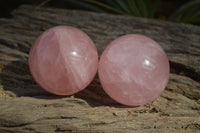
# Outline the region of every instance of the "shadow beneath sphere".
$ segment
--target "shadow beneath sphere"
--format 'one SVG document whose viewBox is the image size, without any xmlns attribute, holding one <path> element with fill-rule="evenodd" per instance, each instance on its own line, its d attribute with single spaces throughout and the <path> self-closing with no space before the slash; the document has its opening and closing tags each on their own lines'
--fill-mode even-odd
<svg viewBox="0 0 200 133">
<path fill-rule="evenodd" d="M 80 98 L 86 100 L 89 105 L 93 107 L 102 106 L 121 107 L 128 107 L 128 106 L 123 105 L 119 103 L 118 103 L 109 97 L 103 89 L 99 81 L 99 79 L 97 75 L 96 75 L 94 79 L 88 87 L 82 91 L 74 95 L 75 98 Z"/>
<path fill-rule="evenodd" d="M 4 91 L 11 97 L 20 97 L 22 96 L 27 97 L 31 97 L 39 99 L 47 99 L 49 100 L 54 99 L 67 98 L 65 97 L 72 98 L 72 97 L 84 100 L 92 107 L 102 106 L 121 107 L 130 107 L 128 106 L 122 105 L 118 103 L 109 97 L 105 92 L 100 84 L 98 76 L 96 75 L 94 79 L 89 86 L 80 92 L 77 93 L 71 96 L 60 96 L 49 93 L 42 89 L 33 79 L 29 70 L 28 62 L 27 58 L 23 60 L 11 61 L 12 62 L 5 63 L 1 66 L 0 79 L 0 81 Z"/>
</svg>

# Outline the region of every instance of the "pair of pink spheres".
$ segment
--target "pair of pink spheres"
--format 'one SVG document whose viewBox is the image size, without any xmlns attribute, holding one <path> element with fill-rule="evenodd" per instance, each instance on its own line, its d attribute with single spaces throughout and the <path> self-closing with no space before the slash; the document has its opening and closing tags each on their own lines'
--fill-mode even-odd
<svg viewBox="0 0 200 133">
<path fill-rule="evenodd" d="M 161 47 L 153 40 L 143 35 L 131 34 L 122 36 L 111 42 L 102 54 L 98 64 L 98 55 L 97 50 L 93 42 L 87 34 L 76 28 L 68 26 L 56 26 L 42 33 L 35 41 L 30 51 L 29 58 L 29 65 L 31 73 L 35 80 L 42 88 L 51 93 L 58 95 L 71 95 L 82 90 L 88 86 L 93 79 L 98 69 L 98 73 L 101 84 L 108 95 L 119 103 L 131 106 L 136 106 L 145 104 L 154 100 L 163 91 L 167 84 L 169 76 L 169 64 L 167 56 Z"/>
</svg>

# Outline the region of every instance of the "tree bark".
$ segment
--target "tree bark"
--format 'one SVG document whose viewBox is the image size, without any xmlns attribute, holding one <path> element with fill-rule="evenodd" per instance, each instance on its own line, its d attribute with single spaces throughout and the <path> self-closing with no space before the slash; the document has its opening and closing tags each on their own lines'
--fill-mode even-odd
<svg viewBox="0 0 200 133">
<path fill-rule="evenodd" d="M 123 132 L 180 132 L 200 132 L 200 27 L 191 25 L 179 24 L 169 22 L 126 16 L 93 13 L 89 12 L 47 8 L 37 8 L 32 6 L 24 5 L 13 11 L 13 18 L 7 19 L 1 18 L 0 21 L 0 133 L 36 133 L 71 132 L 110 132 L 114 133 Z M 108 43 L 112 40 L 122 35 L 129 34 L 143 34 L 157 41 L 163 48 L 167 54 L 170 62 L 170 77 L 168 85 L 161 95 L 152 102 L 146 105 L 137 107 L 129 107 L 121 105 L 117 103 L 106 95 L 101 86 L 97 76 L 91 84 L 83 91 L 71 96 L 67 96 L 63 97 L 50 94 L 39 87 L 33 80 L 28 68 L 28 55 L 30 48 L 37 36 L 45 30 L 57 25 L 68 25 L 76 27 L 86 32 L 94 41 L 100 55 Z"/>
</svg>

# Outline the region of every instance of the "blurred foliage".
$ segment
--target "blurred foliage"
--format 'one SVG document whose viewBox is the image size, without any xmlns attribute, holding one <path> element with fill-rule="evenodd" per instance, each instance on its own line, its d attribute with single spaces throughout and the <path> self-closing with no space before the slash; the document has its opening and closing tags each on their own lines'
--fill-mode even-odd
<svg viewBox="0 0 200 133">
<path fill-rule="evenodd" d="M 66 4 L 71 6 L 72 7 L 76 6 L 77 7 L 81 9 L 85 9 L 97 12 L 106 12 L 118 14 L 125 15 L 131 15 L 140 17 L 153 18 L 154 18 L 155 12 L 160 2 L 160 0 L 62 0 L 67 3 Z M 54 0 L 45 0 L 38 6 L 40 7 L 49 2 Z"/>
<path fill-rule="evenodd" d="M 43 6 L 47 6 L 60 8 L 77 9 L 86 10 L 104 13 L 111 13 L 125 15 L 131 15 L 139 17 L 152 18 L 154 18 L 168 20 L 176 22 L 181 22 L 186 23 L 199 24 L 200 26 L 200 0 L 146 0 L 3 0 L 5 1 L 0 0 L 0 5 L 4 5 L 2 7 L 0 6 L 1 11 L 2 10 L 9 10 L 9 7 L 13 7 L 14 9 L 14 5 L 21 4 L 33 4 L 37 5 L 37 9 Z M 5 12 L 0 11 L 0 15 L 5 14 Z M 5 6 L 6 3 L 9 6 Z"/>
<path fill-rule="evenodd" d="M 193 1 L 189 1 L 189 2 L 184 4 L 172 14 L 169 18 L 169 20 L 178 22 L 191 23 L 200 23 L 200 0 L 191 0 Z"/>
<path fill-rule="evenodd" d="M 80 2 L 82 3 L 82 6 L 88 6 L 89 3 L 90 9 L 92 9 L 95 11 L 99 11 L 103 12 L 104 11 L 118 14 L 127 15 L 131 15 L 141 17 L 154 18 L 154 15 L 160 1 L 161 0 L 76 0 L 76 2 Z M 74 0 L 66 0 L 64 1 L 73 2 L 71 1 L 75 2 Z"/>
<path fill-rule="evenodd" d="M 76 8 L 89 10 L 97 12 L 106 12 L 124 15 L 131 15 L 140 17 L 151 18 L 155 18 L 156 14 L 158 14 L 158 10 L 157 9 L 162 7 L 158 7 L 162 1 L 160 0 L 63 0 L 63 2 L 72 7 L 76 7 Z M 158 15 L 160 16 L 156 18 L 164 18 L 164 19 L 176 22 L 182 22 L 187 23 L 200 24 L 200 0 L 188 0 L 190 1 L 184 3 L 182 0 L 183 4 L 172 13 L 168 16 Z M 45 0 L 38 6 L 41 6 L 50 1 L 55 1 L 53 0 Z M 174 3 L 178 1 L 174 0 Z"/>
</svg>

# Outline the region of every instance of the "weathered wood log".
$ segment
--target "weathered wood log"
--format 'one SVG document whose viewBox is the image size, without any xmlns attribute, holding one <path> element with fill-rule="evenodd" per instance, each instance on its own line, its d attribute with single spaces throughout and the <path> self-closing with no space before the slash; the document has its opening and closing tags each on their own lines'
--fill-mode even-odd
<svg viewBox="0 0 200 133">
<path fill-rule="evenodd" d="M 34 7 L 25 5 L 20 7 L 13 12 L 13 18 L 7 19 L 0 18 L 0 133 L 7 133 L 23 133 L 36 132 L 40 133 L 63 132 L 154 132 L 200 132 L 200 27 L 191 25 L 179 24 L 154 20 L 133 17 L 94 13 L 88 12 L 46 8 L 37 9 Z M 30 47 L 38 35 L 44 30 L 57 25 L 70 25 L 79 28 L 87 33 L 94 41 L 100 54 L 109 42 L 117 37 L 125 34 L 134 33 L 147 35 L 157 41 L 164 49 L 169 57 L 171 70 L 169 83 L 161 96 L 152 102 L 146 105 L 138 107 L 129 107 L 118 104 L 106 95 L 100 84 L 97 76 L 91 84 L 83 91 L 72 96 L 62 97 L 50 94 L 41 89 L 33 80 L 30 74 L 27 61 Z"/>
</svg>

